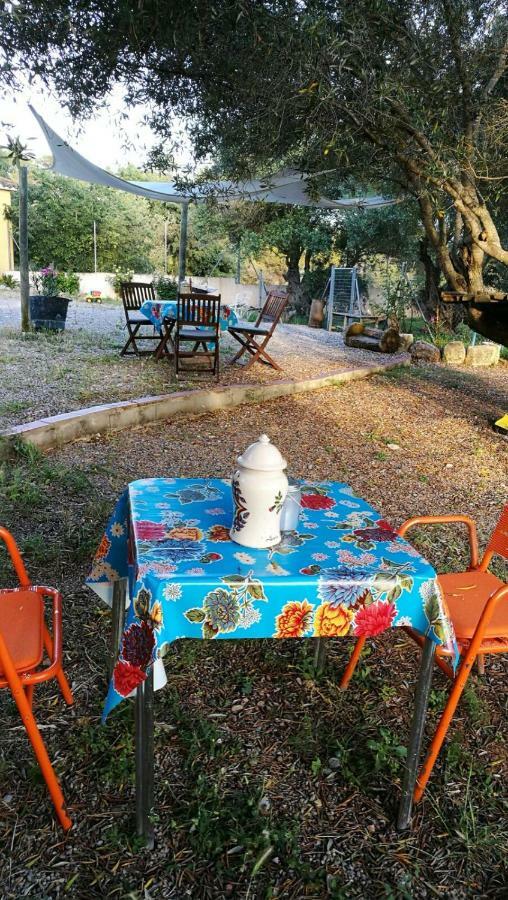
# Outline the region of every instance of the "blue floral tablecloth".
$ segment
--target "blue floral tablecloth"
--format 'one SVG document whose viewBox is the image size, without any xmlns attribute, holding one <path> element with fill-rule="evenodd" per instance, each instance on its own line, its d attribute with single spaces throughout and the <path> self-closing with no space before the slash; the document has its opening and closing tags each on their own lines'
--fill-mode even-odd
<svg viewBox="0 0 508 900">
<path fill-rule="evenodd" d="M 145 301 L 140 308 L 140 313 L 150 320 L 160 334 L 162 331 L 162 321 L 165 317 L 176 318 L 177 312 L 177 300 L 173 301 Z M 220 316 L 220 329 L 225 332 L 230 325 L 237 324 L 238 320 L 237 316 L 230 306 L 221 303 Z"/>
<path fill-rule="evenodd" d="M 118 502 L 96 554 L 87 584 L 108 602 L 114 580 L 128 578 L 130 599 L 120 650 L 105 705 L 104 717 L 145 679 L 147 670 L 164 655 L 169 644 L 179 638 L 278 638 L 374 636 L 393 626 L 410 626 L 450 650 L 458 658 L 454 634 L 433 568 L 346 484 L 331 482 L 302 484 L 302 505 L 298 532 L 287 532 L 280 544 L 269 550 L 249 550 L 229 540 L 233 509 L 230 481 L 220 480 L 154 478 L 131 483 Z"/>
</svg>

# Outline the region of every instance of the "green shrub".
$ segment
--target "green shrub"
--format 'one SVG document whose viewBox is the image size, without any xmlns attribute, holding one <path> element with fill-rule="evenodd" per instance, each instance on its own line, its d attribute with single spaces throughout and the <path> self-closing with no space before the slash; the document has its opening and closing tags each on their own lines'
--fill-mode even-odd
<svg viewBox="0 0 508 900">
<path fill-rule="evenodd" d="M 79 277 L 75 273 L 69 272 L 59 272 L 56 279 L 58 292 L 64 295 L 69 294 L 72 296 L 79 294 L 80 286 Z"/>
<path fill-rule="evenodd" d="M 154 289 L 159 299 L 164 300 L 176 300 L 178 295 L 178 285 L 176 280 L 170 276 L 162 274 L 160 275 L 156 275 L 154 279 Z"/>
<path fill-rule="evenodd" d="M 7 288 L 11 289 L 15 289 L 19 286 L 18 283 L 12 275 L 8 274 L 2 274 L 0 277 L 0 285 Z"/>
<path fill-rule="evenodd" d="M 121 291 L 121 284 L 125 282 L 130 282 L 133 280 L 133 276 L 134 272 L 131 270 L 124 271 L 119 268 L 115 268 L 113 275 L 109 277 L 109 281 L 114 290 L 116 295 L 120 297 Z"/>
</svg>

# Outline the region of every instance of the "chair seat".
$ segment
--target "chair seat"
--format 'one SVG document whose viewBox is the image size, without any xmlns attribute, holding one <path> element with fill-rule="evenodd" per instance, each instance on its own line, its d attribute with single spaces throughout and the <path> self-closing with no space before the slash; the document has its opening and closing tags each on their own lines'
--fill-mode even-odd
<svg viewBox="0 0 508 900">
<path fill-rule="evenodd" d="M 194 340 L 213 340 L 216 336 L 216 331 L 212 328 L 207 328 L 202 326 L 198 327 L 185 326 L 178 329 L 178 335 L 180 338 Z"/>
<path fill-rule="evenodd" d="M 26 590 L 0 592 L 0 632 L 6 644 L 8 652 L 17 672 L 24 672 L 34 668 L 41 662 L 43 654 L 43 619 L 44 611 L 43 600 L 38 592 Z M 5 674 L 0 660 L 0 676 Z"/>
<path fill-rule="evenodd" d="M 142 316 L 134 316 L 128 315 L 128 320 L 130 324 L 140 324 L 151 325 L 153 328 L 153 324 L 146 316 L 140 315 Z"/>
<path fill-rule="evenodd" d="M 235 332 L 239 332 L 249 334 L 260 334 L 265 335 L 269 333 L 269 328 L 261 326 L 257 326 L 251 323 L 239 322 L 233 326 L 230 326 L 229 331 Z"/>
<path fill-rule="evenodd" d="M 438 580 L 444 595 L 459 643 L 471 639 L 475 631 L 482 613 L 488 600 L 499 588 L 504 586 L 504 582 L 489 572 L 484 572 L 478 570 L 466 572 L 438 575 Z M 500 600 L 485 631 L 484 639 L 501 638 L 508 634 L 508 599 Z"/>
</svg>

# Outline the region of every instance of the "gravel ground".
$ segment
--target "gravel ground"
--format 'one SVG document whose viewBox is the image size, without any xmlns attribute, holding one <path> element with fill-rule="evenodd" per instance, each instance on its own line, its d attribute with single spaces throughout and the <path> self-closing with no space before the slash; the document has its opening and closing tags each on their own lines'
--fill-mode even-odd
<svg viewBox="0 0 508 900">
<path fill-rule="evenodd" d="M 203 378 L 175 381 L 172 364 L 167 360 L 156 362 L 149 358 L 119 358 L 119 350 L 126 340 L 122 309 L 117 305 L 99 305 L 76 301 L 70 304 L 66 332 L 54 335 L 30 335 L 23 337 L 19 332 L 19 301 L 0 296 L 0 363 L 3 369 L 0 389 L 0 428 L 92 405 L 191 388 L 201 388 L 214 382 Z M 266 383 L 288 378 L 298 379 L 336 372 L 394 359 L 390 356 L 345 348 L 340 335 L 302 326 L 280 325 L 270 343 L 269 351 L 285 370 L 281 373 L 258 363 L 246 372 L 241 365 L 227 365 L 239 345 L 228 335 L 224 335 L 221 344 L 221 384 L 242 383 Z"/>
<path fill-rule="evenodd" d="M 508 495 L 508 444 L 491 430 L 490 421 L 506 397 L 506 372 L 449 372 L 439 367 L 405 370 L 309 394 L 150 426 L 64 447 L 41 458 L 21 460 L 0 479 L 3 519 L 21 540 L 33 579 L 63 585 L 66 665 L 75 693 L 75 709 L 65 709 L 53 687 L 41 688 L 37 713 L 64 786 L 76 827 L 65 839 L 57 829 L 12 704 L 0 696 L 4 751 L 0 760 L 0 844 L 10 850 L 0 856 L 1 898 L 131 898 L 282 900 L 372 898 L 500 898 L 506 896 L 508 839 L 506 819 L 506 657 L 489 660 L 485 678 L 473 678 L 456 714 L 447 743 L 409 834 L 398 834 L 393 826 L 401 779 L 401 748 L 407 740 L 416 668 L 415 654 L 402 634 L 393 632 L 373 640 L 348 693 L 336 689 L 349 650 L 345 641 L 330 642 L 328 669 L 319 680 L 313 675 L 311 641 L 176 642 L 167 658 L 168 687 L 156 695 L 156 849 L 151 855 L 137 846 L 133 821 L 132 708 L 126 703 L 104 730 L 98 723 L 104 692 L 109 616 L 95 596 L 81 587 L 114 501 L 129 480 L 155 475 L 229 476 L 236 454 L 265 430 L 288 458 L 290 474 L 307 478 L 346 480 L 396 526 L 409 514 L 463 511 L 478 519 L 483 543 Z M 460 531 L 429 530 L 416 535 L 417 544 L 441 571 L 465 563 L 465 546 Z M 431 695 L 429 724 L 435 726 L 448 686 L 438 670 Z"/>
</svg>

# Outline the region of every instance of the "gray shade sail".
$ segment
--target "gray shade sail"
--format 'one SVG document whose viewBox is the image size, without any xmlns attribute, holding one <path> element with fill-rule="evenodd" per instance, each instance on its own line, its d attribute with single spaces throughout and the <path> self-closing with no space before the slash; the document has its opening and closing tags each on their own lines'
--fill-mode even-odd
<svg viewBox="0 0 508 900">
<path fill-rule="evenodd" d="M 334 210 L 380 207 L 395 204 L 398 200 L 376 196 L 333 200 L 323 196 L 309 195 L 307 182 L 317 176 L 291 171 L 272 177 L 268 180 L 256 180 L 237 183 L 226 181 L 199 185 L 185 192 L 179 190 L 173 182 L 143 182 L 127 180 L 111 174 L 83 157 L 53 130 L 34 108 L 30 107 L 46 138 L 53 158 L 52 169 L 57 173 L 83 181 L 117 189 L 149 199 L 181 204 L 192 200 L 199 201 L 212 196 L 220 201 L 259 201 Z"/>
</svg>

